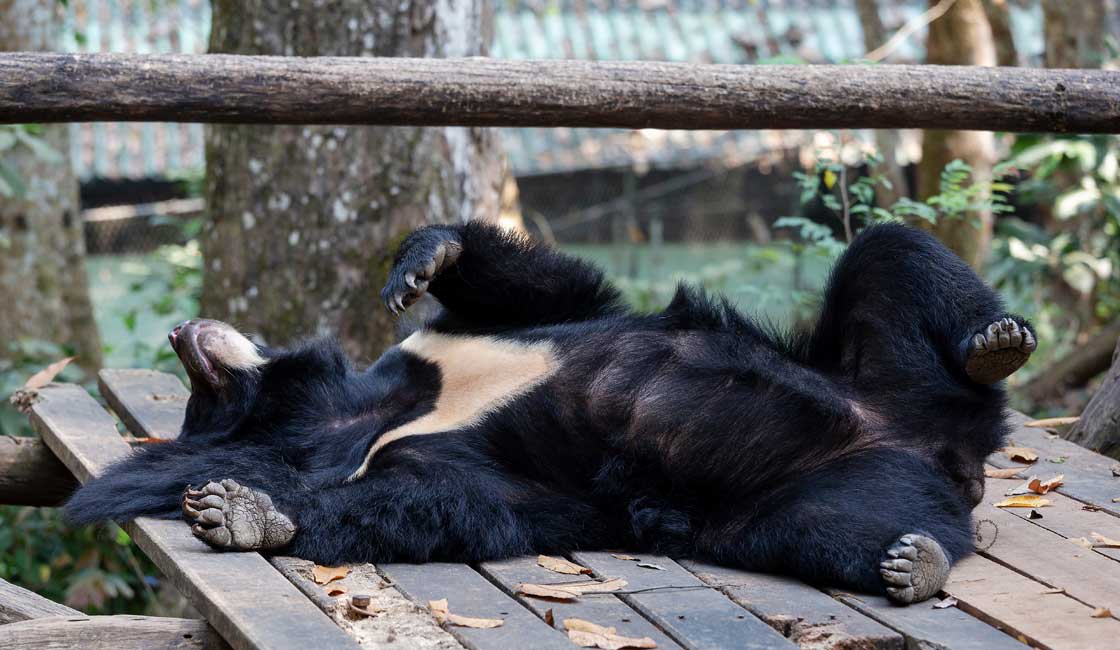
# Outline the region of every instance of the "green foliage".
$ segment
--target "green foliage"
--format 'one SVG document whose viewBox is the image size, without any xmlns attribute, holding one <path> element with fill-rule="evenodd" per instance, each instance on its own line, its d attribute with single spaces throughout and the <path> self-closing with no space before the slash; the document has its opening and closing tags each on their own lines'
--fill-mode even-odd
<svg viewBox="0 0 1120 650">
<path fill-rule="evenodd" d="M 4 153 L 23 147 L 29 149 L 34 155 L 51 164 L 57 164 L 63 161 L 61 154 L 54 149 L 42 139 L 42 125 L 27 124 L 25 125 L 0 125 L 0 198 L 20 198 L 26 194 L 26 184 L 13 166 L 4 160 Z"/>
<path fill-rule="evenodd" d="M 888 208 L 878 207 L 876 200 L 878 187 L 891 189 L 889 180 L 883 175 L 861 176 L 849 183 L 847 166 L 822 156 L 811 173 L 794 173 L 801 190 L 800 200 L 804 207 L 818 201 L 835 216 L 837 226 L 842 226 L 846 240 L 837 239 L 834 225 L 820 223 L 801 216 L 780 217 L 774 224 L 775 228 L 794 228 L 805 246 L 795 251 L 815 254 L 832 261 L 844 251 L 851 236 L 870 224 L 893 222 L 937 224 L 941 220 L 974 220 L 982 212 L 1006 213 L 1013 209 L 1008 202 L 1008 195 L 1013 186 L 1003 180 L 1006 170 L 998 167 L 991 182 L 973 182 L 973 169 L 961 160 L 951 161 L 942 172 L 939 193 L 922 202 L 903 197 Z M 868 155 L 865 161 L 870 169 L 881 161 L 875 155 Z"/>
</svg>

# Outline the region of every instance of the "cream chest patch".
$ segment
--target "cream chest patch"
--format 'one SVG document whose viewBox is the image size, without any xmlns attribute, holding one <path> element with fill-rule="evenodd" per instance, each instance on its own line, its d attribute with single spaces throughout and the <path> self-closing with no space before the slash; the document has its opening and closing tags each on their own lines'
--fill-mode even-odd
<svg viewBox="0 0 1120 650">
<path fill-rule="evenodd" d="M 445 432 L 471 425 L 547 380 L 556 370 L 558 363 L 551 344 L 547 342 L 526 343 L 479 336 L 460 336 L 421 331 L 411 335 L 398 347 L 436 365 L 441 373 L 440 393 L 431 412 L 385 433 L 371 446 L 362 464 L 347 480 L 354 480 L 363 476 L 376 453 L 387 444 L 405 437 Z"/>
</svg>

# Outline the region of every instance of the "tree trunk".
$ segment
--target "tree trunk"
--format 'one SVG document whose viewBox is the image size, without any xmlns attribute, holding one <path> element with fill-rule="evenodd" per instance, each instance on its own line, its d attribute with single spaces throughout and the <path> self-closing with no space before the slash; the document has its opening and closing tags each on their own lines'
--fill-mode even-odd
<svg viewBox="0 0 1120 650">
<path fill-rule="evenodd" d="M 10 353 L 6 344 L 20 338 L 41 339 L 72 347 L 81 366 L 90 372 L 101 365 L 101 346 L 91 304 L 85 265 L 85 252 L 78 194 L 78 185 L 69 162 L 69 126 L 49 124 L 33 136 L 52 151 L 40 153 L 20 142 L 2 151 L 4 165 L 20 180 L 13 196 L 0 196 L 0 293 L 4 303 L 0 311 L 0 359 Z M 57 49 L 56 39 L 62 28 L 58 13 L 62 5 L 54 0 L 0 0 L 0 51 L 47 51 Z M 16 132 L 6 130 L 1 137 Z"/>
<path fill-rule="evenodd" d="M 1009 0 L 983 0 L 986 16 L 991 27 L 996 50 L 997 64 L 1001 66 L 1016 66 L 1020 65 L 1017 47 L 1015 43 L 1010 14 Z"/>
<path fill-rule="evenodd" d="M 1098 391 L 1089 402 L 1078 421 L 1066 435 L 1067 439 L 1085 447 L 1116 458 L 1120 458 L 1120 339 L 1118 339 L 1112 358 L 1112 365 Z"/>
<path fill-rule="evenodd" d="M 1104 42 L 1106 18 L 1105 0 L 1043 0 L 1045 52 L 1045 66 L 1051 68 L 1100 68 L 1107 49 Z"/>
<path fill-rule="evenodd" d="M 226 320 L 275 344 L 285 344 L 298 337 L 320 334 L 336 335 L 350 354 L 369 360 L 396 339 L 397 327 L 377 298 L 386 277 L 395 246 L 409 230 L 426 223 L 498 218 L 502 169 L 494 130 L 455 128 L 283 126 L 209 126 L 207 133 L 207 198 L 212 217 L 202 236 L 205 263 L 201 314 Z M 484 14 L 476 0 L 408 0 L 402 3 L 376 0 L 316 3 L 316 9 L 284 0 L 245 2 L 214 0 L 210 52 L 297 56 L 402 56 L 427 57 L 485 55 Z"/>
<path fill-rule="evenodd" d="M 944 16 L 930 24 L 927 46 L 927 64 L 995 66 L 996 55 L 992 32 L 980 0 L 958 0 Z M 991 132 L 926 130 L 923 135 L 923 150 L 918 172 L 918 191 L 923 199 L 939 193 L 940 175 L 945 166 L 954 159 L 963 160 L 973 168 L 973 182 L 984 183 L 990 181 L 995 155 L 994 137 Z M 955 220 L 941 220 L 933 230 L 941 240 L 974 268 L 980 271 L 990 249 L 994 218 L 989 211 Z M 939 0 L 930 0 L 931 7 Z"/>
<path fill-rule="evenodd" d="M 897 154 L 900 144 L 900 139 L 898 131 L 886 129 L 878 129 L 874 132 L 877 149 L 883 161 L 873 169 L 873 173 L 882 176 L 890 182 L 891 188 L 881 187 L 877 188 L 877 198 L 880 206 L 889 208 L 901 197 L 910 195 L 908 185 L 902 169 L 897 160 Z M 863 33 L 864 50 L 870 52 L 883 45 L 888 37 L 882 21 L 877 0 L 857 0 L 857 9 Z"/>
</svg>

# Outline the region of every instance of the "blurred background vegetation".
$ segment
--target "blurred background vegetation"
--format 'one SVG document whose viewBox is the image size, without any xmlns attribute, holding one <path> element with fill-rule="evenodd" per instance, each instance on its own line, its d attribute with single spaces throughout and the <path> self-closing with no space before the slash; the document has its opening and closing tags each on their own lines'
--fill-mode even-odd
<svg viewBox="0 0 1120 650">
<path fill-rule="evenodd" d="M 68 355 L 79 357 L 59 378 L 90 385 L 98 367 L 142 367 L 181 372 L 163 337 L 176 322 L 199 315 L 227 320 L 274 344 L 321 332 L 339 336 L 358 360 L 373 358 L 392 338 L 394 328 L 375 300 L 392 243 L 415 224 L 470 218 L 494 219 L 603 265 L 640 310 L 662 306 L 682 279 L 727 294 L 742 310 L 790 328 L 810 323 L 831 263 L 858 230 L 878 221 L 901 221 L 933 231 L 982 273 L 1038 329 L 1040 350 L 1010 382 L 1015 406 L 1037 416 L 1079 414 L 1107 371 L 1120 331 L 1120 141 L 1115 137 L 900 131 L 693 132 L 568 129 L 498 129 L 487 131 L 455 129 L 214 126 L 171 124 L 0 125 L 0 299 L 0 394 L 9 395 L 42 366 Z M 1120 12 L 1117 0 L 841 0 L 497 1 L 479 24 L 435 23 L 467 33 L 466 45 L 438 43 L 436 25 L 407 45 L 379 37 L 378 12 L 403 21 L 394 2 L 336 0 L 316 17 L 310 3 L 179 0 L 4 0 L 0 50 L 449 56 L 486 55 L 509 58 L 645 59 L 727 63 L 923 63 L 1116 68 Z M 53 510 L 0 505 L 0 577 L 92 613 L 169 611 L 160 575 L 118 527 L 70 530 Z M 25 417 L 5 403 L 0 405 L 0 435 L 32 436 Z M 468 150 L 467 165 L 444 152 Z"/>
</svg>

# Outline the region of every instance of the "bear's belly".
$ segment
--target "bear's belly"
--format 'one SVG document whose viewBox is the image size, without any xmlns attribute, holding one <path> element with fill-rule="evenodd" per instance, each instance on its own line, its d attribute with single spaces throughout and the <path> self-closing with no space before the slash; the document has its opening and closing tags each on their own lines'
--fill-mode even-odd
<svg viewBox="0 0 1120 650">
<path fill-rule="evenodd" d="M 354 480 L 363 476 L 376 453 L 391 442 L 410 436 L 435 434 L 456 430 L 473 424 L 538 386 L 554 374 L 560 365 L 551 343 L 547 341 L 523 342 L 484 336 L 449 335 L 425 331 L 420 331 L 410 336 L 398 346 L 400 350 L 435 365 L 441 374 L 439 391 L 432 411 L 384 433 L 375 440 L 368 451 L 362 464 L 347 480 Z"/>
</svg>

